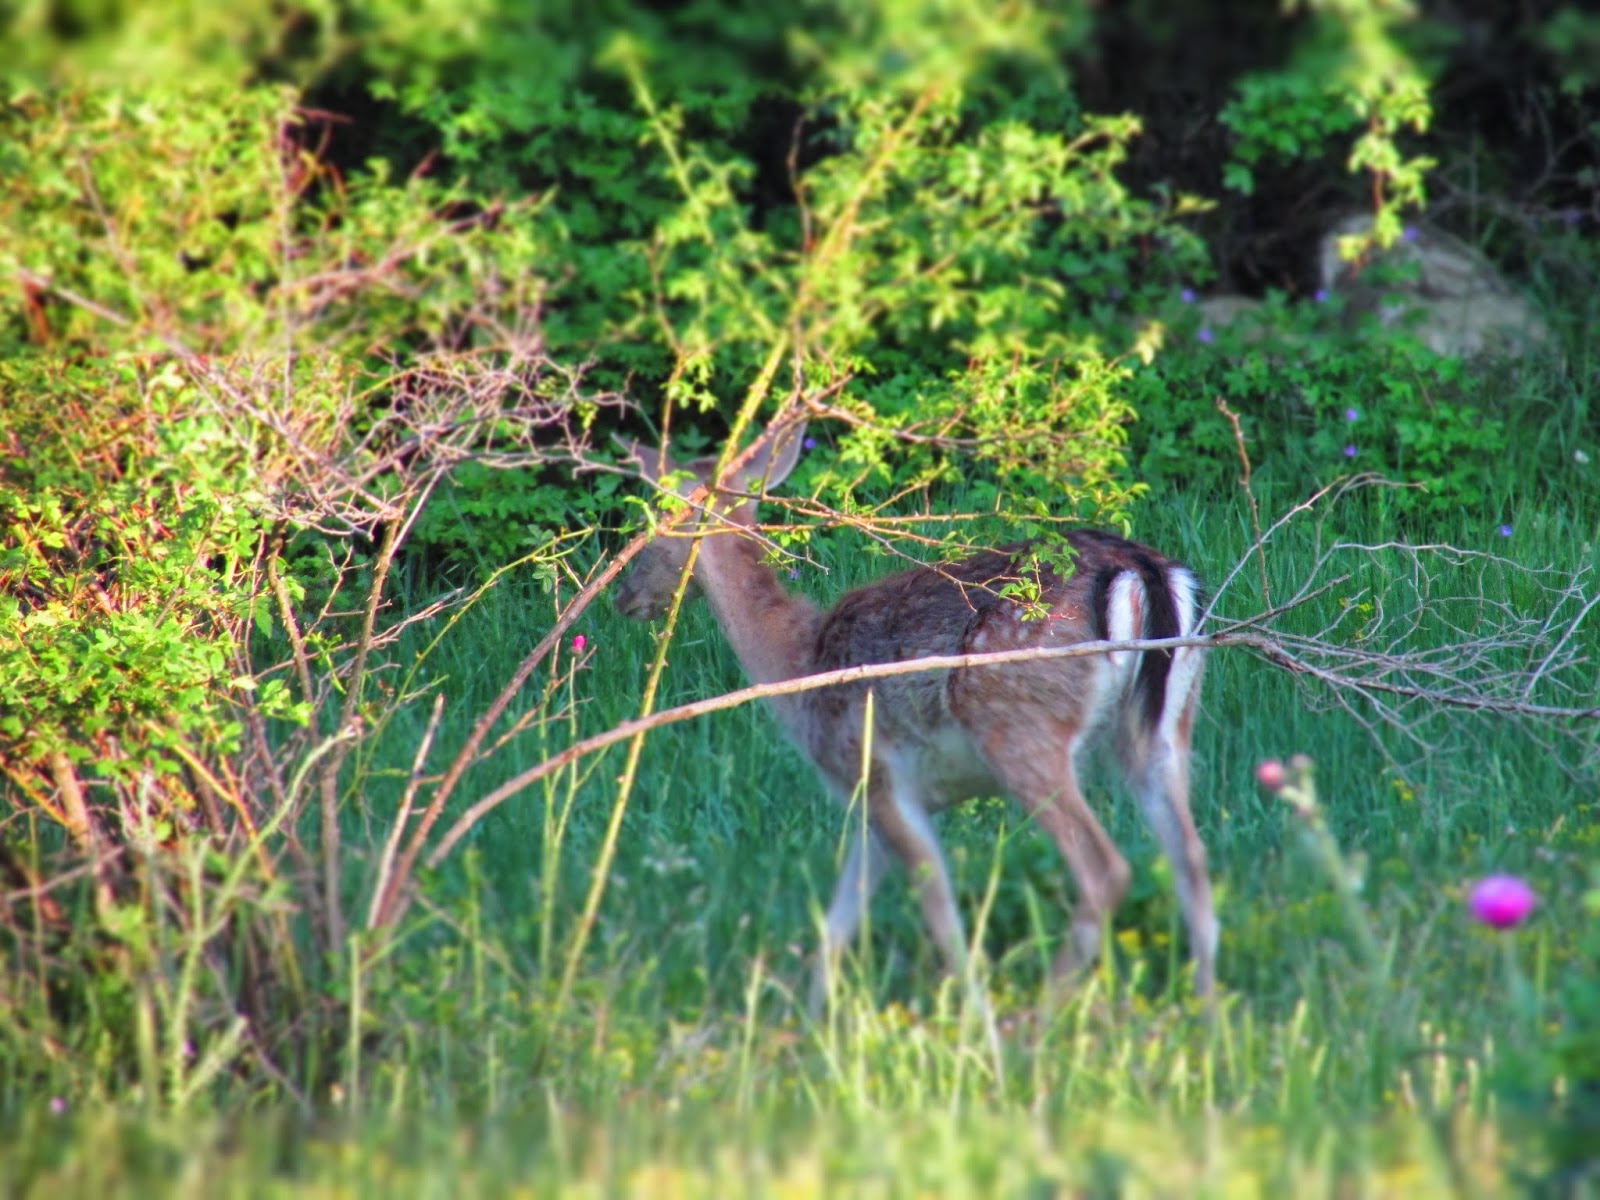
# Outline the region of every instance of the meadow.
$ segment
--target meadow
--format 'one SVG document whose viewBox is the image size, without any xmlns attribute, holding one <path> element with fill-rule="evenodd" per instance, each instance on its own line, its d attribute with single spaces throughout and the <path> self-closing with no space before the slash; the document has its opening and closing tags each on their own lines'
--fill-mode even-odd
<svg viewBox="0 0 1600 1200">
<path fill-rule="evenodd" d="M 499 808 L 474 831 L 469 849 L 426 880 L 425 901 L 378 961 L 340 982 L 350 1017 L 338 1079 L 305 1110 L 240 1094 L 178 1115 L 119 1096 L 0 1088 L 5 1124 L 0 1180 L 9 1195 L 472 1194 L 678 1196 L 763 1195 L 1495 1195 L 1543 1180 L 1551 1194 L 1583 1194 L 1581 1147 L 1596 1110 L 1563 1107 L 1556 1042 L 1593 1018 L 1560 1013 L 1563 979 L 1583 967 L 1597 800 L 1512 722 L 1479 717 L 1449 724 L 1421 755 L 1319 701 L 1319 691 L 1238 650 L 1213 653 L 1196 744 L 1195 812 L 1211 852 L 1223 929 L 1220 1001 L 1212 1018 L 1188 995 L 1175 905 L 1160 861 L 1132 806 L 1097 778 L 1091 796 L 1136 873 L 1101 970 L 1076 993 L 1048 1001 L 1040 986 L 1071 889 L 1053 848 L 1002 801 L 969 804 L 941 824 L 964 906 L 988 953 L 1004 1051 L 999 1062 L 940 976 L 903 881 L 882 889 L 858 956 L 826 1020 L 814 1026 L 802 1012 L 808 957 L 838 862 L 846 820 L 757 705 L 665 727 L 648 739 L 595 926 L 568 989 L 557 987 L 615 802 L 618 749 L 584 761 Z M 635 711 L 655 632 L 597 605 L 577 627 L 583 647 L 541 719 L 472 783 L 472 793 Z M 456 740 L 553 615 L 549 593 L 512 572 L 431 648 L 422 670 L 452 698 L 440 743 Z M 1216 576 L 1251 544 L 1247 519 L 1234 496 L 1170 494 L 1142 505 L 1137 531 Z M 349 896 L 365 895 L 425 711 L 410 705 L 362 768 L 367 790 L 347 811 Z M 661 706 L 733 689 L 743 682 L 704 605 L 693 606 L 672 650 Z M 1304 819 L 1254 781 L 1260 760 L 1309 754 L 1328 831 L 1342 851 L 1340 879 L 1325 871 Z M 1536 888 L 1541 907 L 1526 927 L 1502 933 L 1475 923 L 1464 904 L 1469 883 L 1493 871 L 1519 874 Z M 1572 561 L 1578 512 L 1527 507 L 1495 550 L 1527 565 Z M 800 586 L 825 598 L 884 569 L 841 541 L 822 543 Z M 1311 567 L 1311 537 L 1292 526 L 1270 559 L 1270 583 L 1284 589 Z M 1381 539 L 1384 514 L 1359 498 L 1346 502 L 1345 536 Z M 1487 534 L 1464 520 L 1434 536 L 1466 546 Z M 434 631 L 422 629 L 395 656 L 409 662 Z M 1256 604 L 1246 572 L 1232 604 Z"/>
<path fill-rule="evenodd" d="M 0 29 L 0 1031 L 0 1195 L 706 1197 L 1582 1197 L 1600 1194 L 1600 446 L 1598 431 L 1600 24 L 1579 5 L 1396 5 L 1389 0 L 1213 7 L 903 0 L 648 5 L 239 0 L 228 7 L 24 4 Z M 1009 542 L 1078 519 L 1114 526 L 1195 568 L 1216 599 L 1192 787 L 1223 926 L 1215 1004 L 1197 998 L 1170 871 L 1110 769 L 1090 769 L 1088 798 L 1134 871 L 1097 968 L 1070 990 L 1046 983 L 1075 892 L 1054 847 L 1006 800 L 986 797 L 938 818 L 995 1025 L 944 978 L 905 878 L 886 882 L 820 1018 L 803 1001 L 851 823 L 760 704 L 729 706 L 574 754 L 574 746 L 746 682 L 705 604 L 690 600 L 673 630 L 623 619 L 601 584 L 675 505 L 640 482 L 615 444 L 671 432 L 673 454 L 698 454 L 803 412 L 808 452 L 767 507 L 790 586 L 826 602 L 900 564 L 884 551 Z M 1498 875 L 1533 893 L 1532 912 L 1485 909 L 1475 886 Z"/>
</svg>

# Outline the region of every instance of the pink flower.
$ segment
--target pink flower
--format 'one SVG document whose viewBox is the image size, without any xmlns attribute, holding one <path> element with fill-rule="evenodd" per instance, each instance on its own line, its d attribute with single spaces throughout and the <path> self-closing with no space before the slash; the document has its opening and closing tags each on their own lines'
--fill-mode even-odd
<svg viewBox="0 0 1600 1200">
<path fill-rule="evenodd" d="M 573 653 L 581 653 L 585 648 L 587 640 L 584 634 L 574 635 L 571 642 Z"/>
<path fill-rule="evenodd" d="M 68 1106 L 66 1100 L 59 1095 L 50 1097 L 49 1106 L 50 1112 L 54 1115 L 59 1117 L 66 1113 Z"/>
<path fill-rule="evenodd" d="M 1287 773 L 1283 764 L 1276 760 L 1265 760 L 1256 767 L 1255 774 L 1258 782 L 1265 788 L 1274 792 L 1281 791 L 1287 783 Z"/>
<path fill-rule="evenodd" d="M 1521 924 L 1537 906 L 1537 897 L 1532 888 L 1520 878 L 1508 875 L 1492 875 L 1481 880 L 1473 886 L 1469 896 L 1469 908 L 1475 919 L 1496 929 L 1509 929 Z"/>
</svg>

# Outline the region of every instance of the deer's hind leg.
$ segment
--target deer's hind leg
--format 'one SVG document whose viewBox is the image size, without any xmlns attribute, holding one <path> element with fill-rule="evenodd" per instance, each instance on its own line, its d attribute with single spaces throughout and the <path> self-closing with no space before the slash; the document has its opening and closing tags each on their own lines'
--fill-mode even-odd
<svg viewBox="0 0 1600 1200">
<path fill-rule="evenodd" d="M 1056 955 L 1053 968 L 1056 978 L 1074 977 L 1092 965 L 1099 953 L 1102 930 L 1124 897 L 1131 879 L 1128 864 L 1085 800 L 1077 778 L 1077 755 L 1086 735 L 1083 727 L 1058 718 L 1036 716 L 1021 724 L 1014 708 L 1009 719 L 995 724 L 979 742 L 995 776 L 1055 844 L 1075 880 L 1078 895 L 1067 938 Z"/>
<path fill-rule="evenodd" d="M 1213 992 L 1219 931 L 1214 909 L 1205 847 L 1196 829 L 1190 807 L 1190 745 L 1195 706 L 1193 692 L 1178 712 L 1165 714 L 1157 728 L 1150 732 L 1131 719 L 1118 738 L 1118 755 L 1145 818 L 1173 868 L 1175 891 L 1184 916 L 1195 967 L 1194 989 L 1203 998 Z"/>
</svg>

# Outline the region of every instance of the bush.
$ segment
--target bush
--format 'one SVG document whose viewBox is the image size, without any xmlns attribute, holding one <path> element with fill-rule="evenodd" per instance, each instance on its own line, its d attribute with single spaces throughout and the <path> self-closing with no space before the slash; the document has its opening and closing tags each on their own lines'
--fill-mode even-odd
<svg viewBox="0 0 1600 1200">
<path fill-rule="evenodd" d="M 387 614 L 393 557 L 425 499 L 460 462 L 539 463 L 572 450 L 583 417 L 605 402 L 539 352 L 526 237 L 426 182 L 340 181 L 285 139 L 299 119 L 289 95 L 272 88 L 208 98 L 198 114 L 175 92 L 128 103 L 112 93 L 28 97 L 4 110 L 7 145 L 20 164 L 0 198 L 4 226 L 33 234 L 5 240 L 5 276 L 22 284 L 0 327 L 7 414 L 0 536 L 0 782 L 26 823 L 10 823 L 0 847 L 0 870 L 30 904 L 7 914 L 7 954 L 33 964 L 1 1019 L 15 1079 L 78 1073 L 76 1092 L 136 1083 L 148 1098 L 184 1108 L 224 1073 L 316 1073 L 338 1003 L 318 991 L 347 952 L 340 812 L 361 789 L 352 751 L 388 713 L 381 655 L 412 617 Z M 542 496 L 564 513 L 573 503 L 565 489 L 546 483 Z"/>
</svg>

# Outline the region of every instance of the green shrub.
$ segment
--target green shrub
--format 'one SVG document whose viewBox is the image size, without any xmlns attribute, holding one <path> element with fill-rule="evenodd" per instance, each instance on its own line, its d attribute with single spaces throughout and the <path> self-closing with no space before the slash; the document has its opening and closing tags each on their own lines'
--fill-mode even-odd
<svg viewBox="0 0 1600 1200">
<path fill-rule="evenodd" d="M 1486 528 L 1500 523 L 1491 505 L 1505 494 L 1505 456 L 1511 442 L 1495 368 L 1434 353 L 1401 330 L 1382 329 L 1373 317 L 1347 329 L 1336 298 L 1292 305 L 1280 293 L 1247 321 L 1212 328 L 1199 313 L 1175 305 L 1173 345 L 1130 381 L 1130 403 L 1145 418 L 1134 430 L 1132 452 L 1139 475 L 1153 483 L 1230 485 L 1239 473 L 1239 453 L 1231 427 L 1219 414 L 1215 402 L 1221 398 L 1238 414 L 1252 462 L 1261 479 L 1303 494 L 1344 476 L 1365 472 L 1414 486 L 1391 493 L 1387 502 L 1400 514 L 1428 517 L 1462 510 L 1483 511 Z"/>
</svg>

